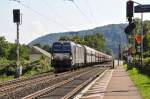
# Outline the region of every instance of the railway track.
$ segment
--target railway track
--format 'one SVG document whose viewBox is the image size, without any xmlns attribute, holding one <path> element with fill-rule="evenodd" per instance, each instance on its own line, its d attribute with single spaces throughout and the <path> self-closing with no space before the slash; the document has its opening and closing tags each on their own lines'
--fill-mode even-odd
<svg viewBox="0 0 150 99">
<path fill-rule="evenodd" d="M 4 86 L 10 85 L 18 83 L 29 80 L 34 79 L 45 76 L 53 74 L 52 72 L 48 73 L 45 73 L 33 76 L 34 77 L 26 78 L 20 78 L 8 81 L 0 82 L 0 89 L 3 85 Z"/>
<path fill-rule="evenodd" d="M 32 84 L 42 83 L 44 81 L 48 79 L 55 78 L 56 74 L 55 74 L 51 72 L 52 73 L 46 73 L 32 77 L 33 78 L 23 79 L 18 79 L 10 81 L 5 82 L 7 83 L 2 82 L 0 85 L 0 99 L 1 99 L 1 97 L 9 94 L 10 93 L 17 92 L 17 91 L 22 89 L 26 86 L 32 86 Z M 66 74 L 70 72 L 70 71 L 66 72 L 57 74 L 57 76 Z"/>
<path fill-rule="evenodd" d="M 109 68 L 103 68 L 98 66 L 96 67 L 95 67 L 89 70 L 73 76 L 71 78 L 67 79 L 64 80 L 60 82 L 46 88 L 36 92 L 27 96 L 22 98 L 23 99 L 40 99 L 38 98 L 43 99 L 66 99 L 71 98 L 79 91 L 90 82 L 105 71 L 105 70 Z"/>
<path fill-rule="evenodd" d="M 54 76 L 50 75 L 48 76 L 29 80 L 18 83 L 5 86 L 1 87 L 0 99 L 17 99 L 23 97 L 27 95 L 35 92 L 42 89 L 54 84 L 63 80 L 66 79 L 70 78 L 73 75 L 75 75 L 88 70 L 89 69 L 91 69 L 91 67 L 87 67 L 89 68 L 80 69 L 82 70 L 77 70 L 73 72 L 67 72 L 58 74 L 57 76 L 53 75 Z"/>
<path fill-rule="evenodd" d="M 0 93 L 9 92 L 9 91 L 17 89 L 18 87 L 25 86 L 25 85 L 33 83 L 41 79 L 44 79 L 42 80 L 49 78 L 50 77 L 54 77 L 54 74 L 52 73 L 46 73 L 48 74 L 41 75 L 27 79 L 19 79 L 11 81 L 5 83 L 1 83 L 0 88 Z"/>
</svg>

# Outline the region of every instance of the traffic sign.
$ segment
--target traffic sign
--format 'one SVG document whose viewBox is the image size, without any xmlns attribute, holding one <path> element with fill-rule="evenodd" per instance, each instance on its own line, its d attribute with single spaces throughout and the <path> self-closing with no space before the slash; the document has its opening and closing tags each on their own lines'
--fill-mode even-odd
<svg viewBox="0 0 150 99">
<path fill-rule="evenodd" d="M 150 12 L 150 4 L 148 5 L 140 5 L 134 6 L 134 12 L 136 13 L 149 12 Z"/>
<path fill-rule="evenodd" d="M 141 35 L 137 35 L 136 34 L 135 39 L 138 44 L 140 44 L 142 40 L 142 36 Z"/>
</svg>

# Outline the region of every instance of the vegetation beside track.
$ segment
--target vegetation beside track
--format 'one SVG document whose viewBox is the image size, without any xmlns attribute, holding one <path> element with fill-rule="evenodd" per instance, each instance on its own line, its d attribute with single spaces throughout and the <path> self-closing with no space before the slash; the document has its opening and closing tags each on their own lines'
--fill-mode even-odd
<svg viewBox="0 0 150 99">
<path fill-rule="evenodd" d="M 14 78 L 15 73 L 16 75 L 16 44 L 8 42 L 5 38 L 0 36 L 0 82 L 9 80 L 13 80 Z M 31 76 L 46 72 L 52 70 L 51 65 L 45 61 L 45 57 L 41 57 L 41 59 L 40 60 L 33 63 L 30 63 L 29 57 L 30 47 L 28 45 L 24 45 L 24 44 L 19 46 L 20 50 L 20 64 L 23 68 L 23 75 L 20 77 L 26 78 L 31 77 Z M 50 47 L 47 45 L 43 46 L 39 46 L 41 47 L 45 50 L 50 52 Z"/>
<path fill-rule="evenodd" d="M 144 99 L 150 99 L 150 76 L 142 73 L 141 71 L 140 73 L 140 70 L 134 67 L 129 69 L 130 68 L 126 65 L 124 65 L 124 66 L 132 80 L 139 90 L 141 95 L 143 98 Z"/>
<path fill-rule="evenodd" d="M 13 76 L 9 76 L 3 75 L 1 76 L 0 77 L 0 82 L 5 81 L 9 81 L 14 79 L 14 77 Z"/>
<path fill-rule="evenodd" d="M 36 61 L 36 62 L 31 64 L 27 63 L 24 65 L 23 66 L 23 73 L 21 77 L 19 78 L 29 78 L 33 76 L 39 75 L 45 73 L 50 72 L 54 69 L 51 67 L 51 64 L 46 63 L 45 64 L 44 59 L 39 60 L 41 61 Z M 16 69 L 15 65 L 12 64 L 11 66 L 8 62 L 7 64 L 2 67 L 4 68 L 0 68 L 0 82 L 11 80 L 15 79 L 14 78 L 15 72 L 15 67 Z M 8 64 L 10 65 L 7 65 Z"/>
</svg>

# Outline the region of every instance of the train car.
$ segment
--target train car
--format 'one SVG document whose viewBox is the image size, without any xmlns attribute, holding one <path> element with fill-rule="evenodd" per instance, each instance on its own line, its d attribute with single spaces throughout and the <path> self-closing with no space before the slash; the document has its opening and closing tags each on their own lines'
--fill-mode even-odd
<svg viewBox="0 0 150 99">
<path fill-rule="evenodd" d="M 60 72 L 73 69 L 83 65 L 84 63 L 84 50 L 83 46 L 82 46 L 78 44 L 73 43 L 75 42 L 65 41 L 60 41 L 58 42 L 54 42 L 52 46 L 52 64 L 55 70 L 55 72 Z"/>
<path fill-rule="evenodd" d="M 112 56 L 105 54 L 104 55 L 104 62 L 107 62 L 112 60 Z"/>
<path fill-rule="evenodd" d="M 106 60 L 107 62 L 112 60 L 112 56 L 108 55 L 106 55 Z"/>
<path fill-rule="evenodd" d="M 100 63 L 103 62 L 103 53 L 98 51 L 96 51 L 96 63 Z"/>
<path fill-rule="evenodd" d="M 84 45 L 83 48 L 84 46 L 85 54 L 84 52 L 85 58 L 84 56 L 85 59 L 85 63 L 84 61 L 85 65 L 90 65 L 96 63 L 96 58 L 97 52 L 96 54 L 97 51 L 89 47 Z"/>
<path fill-rule="evenodd" d="M 74 68 L 82 67 L 83 66 L 85 61 L 84 60 L 84 55 L 85 51 L 83 46 L 78 44 L 76 44 L 74 52 L 71 52 L 75 55 L 74 56 L 72 61 L 74 62 L 74 66 L 73 64 Z"/>
<path fill-rule="evenodd" d="M 112 58 L 111 56 L 101 52 L 89 47 L 84 45 L 80 45 L 70 41 L 60 41 L 58 42 L 54 42 L 52 46 L 52 66 L 54 67 L 55 71 L 56 72 L 60 72 L 69 70 L 73 69 L 78 68 L 89 65 L 96 64 L 104 62 L 107 62 L 111 60 Z"/>
</svg>

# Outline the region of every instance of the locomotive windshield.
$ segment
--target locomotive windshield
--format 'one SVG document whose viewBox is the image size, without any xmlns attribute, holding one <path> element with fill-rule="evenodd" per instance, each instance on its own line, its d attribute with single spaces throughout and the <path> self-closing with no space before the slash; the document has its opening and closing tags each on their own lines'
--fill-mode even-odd
<svg viewBox="0 0 150 99">
<path fill-rule="evenodd" d="M 53 46 L 53 52 L 70 52 L 71 51 L 71 47 L 70 43 L 54 43 Z"/>
</svg>

